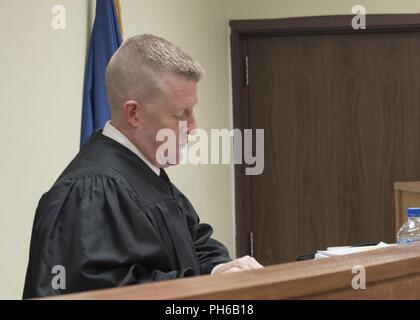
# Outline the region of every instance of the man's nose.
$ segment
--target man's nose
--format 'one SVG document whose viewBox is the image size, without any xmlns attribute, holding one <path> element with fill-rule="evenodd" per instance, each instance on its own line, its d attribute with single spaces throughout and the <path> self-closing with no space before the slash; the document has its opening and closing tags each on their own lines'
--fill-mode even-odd
<svg viewBox="0 0 420 320">
<path fill-rule="evenodd" d="M 197 128 L 196 119 L 195 120 L 195 115 L 192 113 L 188 119 L 187 122 L 187 134 L 193 134 L 194 132 Z"/>
</svg>

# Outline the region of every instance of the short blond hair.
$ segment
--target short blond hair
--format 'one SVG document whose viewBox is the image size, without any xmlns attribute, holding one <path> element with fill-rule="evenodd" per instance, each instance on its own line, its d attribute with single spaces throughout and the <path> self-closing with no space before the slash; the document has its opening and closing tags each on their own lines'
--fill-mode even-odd
<svg viewBox="0 0 420 320">
<path fill-rule="evenodd" d="M 106 87 L 111 110 L 112 113 L 118 112 L 126 100 L 136 98 L 146 102 L 160 93 L 157 91 L 163 87 L 163 76 L 167 74 L 174 74 L 183 76 L 196 82 L 200 81 L 204 74 L 204 70 L 202 66 L 189 55 L 177 46 L 162 38 L 149 34 L 145 34 L 132 37 L 123 42 L 121 46 L 112 57 L 106 69 Z"/>
</svg>

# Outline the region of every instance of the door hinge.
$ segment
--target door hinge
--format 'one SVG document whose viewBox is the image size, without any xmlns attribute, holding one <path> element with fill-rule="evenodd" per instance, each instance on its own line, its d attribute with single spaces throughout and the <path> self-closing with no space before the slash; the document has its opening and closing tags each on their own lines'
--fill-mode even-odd
<svg viewBox="0 0 420 320">
<path fill-rule="evenodd" d="M 249 236 L 250 240 L 250 256 L 253 257 L 254 257 L 254 245 L 253 232 L 250 232 Z"/>
<path fill-rule="evenodd" d="M 249 86 L 249 60 L 247 55 L 245 58 L 245 85 L 248 86 Z"/>
</svg>

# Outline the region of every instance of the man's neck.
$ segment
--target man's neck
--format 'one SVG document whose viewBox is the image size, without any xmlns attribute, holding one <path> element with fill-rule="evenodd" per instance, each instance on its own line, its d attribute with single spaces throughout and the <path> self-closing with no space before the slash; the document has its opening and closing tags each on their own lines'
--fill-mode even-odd
<svg viewBox="0 0 420 320">
<path fill-rule="evenodd" d="M 149 168 L 156 174 L 159 175 L 161 169 L 152 164 L 150 160 L 148 160 L 146 156 L 137 148 L 130 138 L 130 134 L 123 129 L 117 125 L 114 126 L 109 120 L 105 125 L 102 134 L 112 139 L 121 144 L 130 150 L 138 156 L 142 161 L 146 163 Z"/>
</svg>

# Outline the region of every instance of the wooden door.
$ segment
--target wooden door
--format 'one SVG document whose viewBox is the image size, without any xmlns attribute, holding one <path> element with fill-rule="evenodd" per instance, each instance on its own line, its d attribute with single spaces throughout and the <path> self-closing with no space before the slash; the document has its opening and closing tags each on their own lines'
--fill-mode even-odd
<svg viewBox="0 0 420 320">
<path fill-rule="evenodd" d="M 402 33 L 387 33 L 253 37 L 247 38 L 247 50 L 249 69 L 249 123 L 252 129 L 265 128 L 265 169 L 263 175 L 250 177 L 251 225 L 255 258 L 265 264 L 273 264 L 296 260 L 297 256 L 330 246 L 345 245 L 380 241 L 395 242 L 393 187 L 395 181 L 420 180 L 420 32 Z"/>
</svg>

